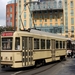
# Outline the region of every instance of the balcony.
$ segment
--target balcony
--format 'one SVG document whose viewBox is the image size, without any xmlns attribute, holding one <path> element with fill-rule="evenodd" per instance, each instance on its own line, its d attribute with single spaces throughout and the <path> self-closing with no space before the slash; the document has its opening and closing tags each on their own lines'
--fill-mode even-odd
<svg viewBox="0 0 75 75">
<path fill-rule="evenodd" d="M 36 3 L 32 3 L 30 7 L 30 10 L 33 11 L 39 11 L 52 10 L 63 10 L 62 1 L 42 1 L 44 2 Z"/>
</svg>

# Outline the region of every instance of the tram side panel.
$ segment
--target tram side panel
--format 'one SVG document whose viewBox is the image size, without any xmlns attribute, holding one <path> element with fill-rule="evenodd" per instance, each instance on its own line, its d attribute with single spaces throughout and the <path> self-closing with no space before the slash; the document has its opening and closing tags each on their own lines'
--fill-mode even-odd
<svg viewBox="0 0 75 75">
<path fill-rule="evenodd" d="M 46 59 L 46 62 L 51 62 L 52 60 L 52 55 L 51 50 L 35 50 L 33 53 L 33 60 L 37 61 L 36 60 Z"/>
<path fill-rule="evenodd" d="M 50 61 L 60 60 L 62 57 L 62 59 L 66 57 L 66 42 L 62 40 L 61 42 L 60 39 L 57 46 L 59 47 L 54 46 L 56 45 L 56 41 L 52 41 L 51 44 L 52 49 L 47 50 L 47 49 L 42 50 L 44 49 L 38 50 L 34 50 L 33 55 L 33 60 L 36 60 L 45 59 L 46 62 L 52 62 Z"/>
<path fill-rule="evenodd" d="M 20 51 L 18 52 L 14 52 L 13 57 L 13 63 L 12 67 L 15 68 L 22 67 L 22 52 Z"/>
</svg>

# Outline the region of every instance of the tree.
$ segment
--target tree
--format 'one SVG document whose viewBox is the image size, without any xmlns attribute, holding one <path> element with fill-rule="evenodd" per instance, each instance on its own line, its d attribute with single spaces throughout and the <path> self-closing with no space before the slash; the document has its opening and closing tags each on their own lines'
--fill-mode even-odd
<svg viewBox="0 0 75 75">
<path fill-rule="evenodd" d="M 13 31 L 13 27 L 9 26 L 9 27 L 4 26 L 6 27 L 0 26 L 0 35 L 1 33 L 1 32 L 6 31 Z"/>
<path fill-rule="evenodd" d="M 0 35 L 1 33 L 1 32 L 5 31 L 5 27 L 1 26 L 0 27 Z"/>
<path fill-rule="evenodd" d="M 10 27 L 6 27 L 6 31 L 13 31 L 15 29 L 13 27 L 9 26 Z"/>
</svg>

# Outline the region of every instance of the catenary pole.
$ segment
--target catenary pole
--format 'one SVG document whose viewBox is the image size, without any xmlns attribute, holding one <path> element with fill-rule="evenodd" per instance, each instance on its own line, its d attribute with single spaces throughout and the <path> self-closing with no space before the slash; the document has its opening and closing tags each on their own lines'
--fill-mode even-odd
<svg viewBox="0 0 75 75">
<path fill-rule="evenodd" d="M 14 31 L 16 31 L 16 0 L 14 2 Z"/>
</svg>

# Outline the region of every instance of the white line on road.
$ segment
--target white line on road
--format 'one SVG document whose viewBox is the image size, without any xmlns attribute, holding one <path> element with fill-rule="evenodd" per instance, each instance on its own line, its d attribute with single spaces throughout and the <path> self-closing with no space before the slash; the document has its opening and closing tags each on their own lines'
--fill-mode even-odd
<svg viewBox="0 0 75 75">
<path fill-rule="evenodd" d="M 24 71 L 17 71 L 19 72 L 16 72 L 13 74 L 10 75 L 16 75 Z"/>
</svg>

